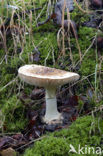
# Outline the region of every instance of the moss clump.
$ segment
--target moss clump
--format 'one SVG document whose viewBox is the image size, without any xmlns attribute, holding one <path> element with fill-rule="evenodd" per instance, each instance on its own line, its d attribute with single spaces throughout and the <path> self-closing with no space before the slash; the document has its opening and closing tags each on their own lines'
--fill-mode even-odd
<svg viewBox="0 0 103 156">
<path fill-rule="evenodd" d="M 3 102 L 3 104 L 4 105 L 0 106 L 0 110 L 1 109 L 3 114 L 5 117 L 5 121 L 4 126 L 5 124 L 5 130 L 10 131 L 20 131 L 21 128 L 22 130 L 27 122 L 26 118 L 25 117 L 25 113 L 25 109 L 23 105 L 20 101 L 19 99 L 18 101 L 17 95 L 13 95 L 11 98 L 10 96 L 7 100 L 7 96 Z M 25 118 L 25 120 L 23 119 Z"/>
<path fill-rule="evenodd" d="M 70 148 L 70 144 L 72 144 L 75 148 L 77 151 L 79 143 L 81 147 L 84 147 L 86 145 L 89 147 L 95 147 L 100 146 L 101 136 L 103 135 L 99 132 L 98 125 L 98 120 L 97 118 L 93 119 L 92 116 L 84 116 L 86 117 L 78 118 L 68 129 L 64 129 L 60 131 L 54 133 L 47 136 L 43 139 L 41 141 L 37 141 L 34 145 L 34 147 L 27 149 L 24 155 L 25 156 L 54 156 L 58 155 L 62 156 L 66 155 L 70 156 L 73 155 L 77 155 L 75 154 L 69 153 Z M 102 119 L 99 123 L 99 125 L 101 132 L 103 131 L 103 127 L 102 126 L 103 122 Z"/>
<path fill-rule="evenodd" d="M 76 23 L 80 25 L 80 23 L 85 23 L 83 22 L 88 21 L 89 17 L 91 16 L 87 14 L 82 12 L 83 11 L 79 11 L 81 10 L 75 5 L 75 8 L 73 12 L 71 14 L 70 12 L 71 19 L 75 21 Z M 80 3 L 79 4 L 80 6 Z M 82 6 L 81 5 L 81 7 L 82 7 Z"/>
<path fill-rule="evenodd" d="M 66 155 L 68 152 L 68 145 L 65 139 L 63 138 L 57 138 L 50 136 L 45 139 L 40 142 L 42 143 L 37 142 L 36 144 L 36 148 L 35 149 L 31 149 L 27 150 L 25 154 L 23 155 L 26 156 L 43 156 L 41 155 L 45 156 L 43 155 L 48 156 L 52 156 L 56 155 L 54 156 L 58 155 L 56 156 L 61 155 Z M 43 145 L 44 143 L 44 147 Z"/>
<path fill-rule="evenodd" d="M 92 41 L 97 32 L 97 30 L 93 28 L 84 27 L 80 26 L 78 33 L 78 42 L 81 50 L 82 56 L 85 55 L 83 58 L 81 64 L 80 62 L 80 58 L 78 53 L 79 53 L 78 51 L 76 42 L 74 38 L 71 39 L 71 45 L 73 45 L 72 48 L 73 46 L 72 50 L 73 56 L 74 61 L 77 62 L 79 61 L 78 66 L 79 64 L 79 71 L 78 71 L 81 76 L 87 76 L 95 72 L 95 68 L 97 63 L 96 58 L 96 54 L 95 50 L 93 46 L 92 45 L 90 49 L 89 47 L 92 43 Z M 94 79 L 91 80 L 94 81 Z"/>
</svg>

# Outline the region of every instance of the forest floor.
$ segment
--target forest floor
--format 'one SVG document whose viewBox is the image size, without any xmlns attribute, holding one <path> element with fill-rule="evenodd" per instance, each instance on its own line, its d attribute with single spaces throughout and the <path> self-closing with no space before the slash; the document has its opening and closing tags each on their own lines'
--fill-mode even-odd
<svg viewBox="0 0 103 156">
<path fill-rule="evenodd" d="M 0 1 L 0 152 L 1 156 L 9 154 L 9 156 L 21 155 L 28 156 L 53 156 L 58 155 L 65 156 L 78 155 L 79 152 L 69 153 L 70 148 L 71 150 L 70 144 L 77 149 L 79 145 L 85 148 L 80 154 L 89 155 L 88 150 L 88 147 L 93 147 L 95 151 L 91 151 L 91 155 L 101 155 L 103 146 L 103 115 L 102 111 L 103 107 L 103 21 L 102 23 L 103 16 L 101 6 L 98 8 L 87 1 L 80 1 L 77 6 L 74 0 L 73 2 L 75 7 L 72 12 L 66 12 L 62 18 L 61 26 L 53 22 L 54 15 L 47 23 L 39 26 L 39 22 L 45 21 L 53 12 L 56 1 L 38 0 L 25 0 L 21 1 L 17 0 L 11 1 L 4 1 Z M 78 73 L 80 75 L 80 79 L 73 83 L 65 85 L 58 89 L 57 92 L 58 110 L 63 113 L 65 119 L 62 124 L 49 125 L 41 123 L 41 116 L 43 116 L 45 112 L 45 92 L 43 88 L 28 85 L 27 83 L 22 82 L 18 76 L 18 68 L 26 64 L 34 64 L 41 65 Z M 74 21 L 76 26 L 75 31 L 77 34 L 75 35 L 72 27 L 65 30 L 63 24 L 63 20 L 68 19 Z M 97 152 L 96 147 L 100 147 Z M 84 150 L 87 148 L 87 151 Z"/>
</svg>

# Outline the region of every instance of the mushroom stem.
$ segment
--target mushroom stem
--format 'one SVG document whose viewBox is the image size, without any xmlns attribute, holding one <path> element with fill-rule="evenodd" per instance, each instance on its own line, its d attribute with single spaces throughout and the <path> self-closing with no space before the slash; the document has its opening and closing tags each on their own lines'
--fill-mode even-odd
<svg viewBox="0 0 103 156">
<path fill-rule="evenodd" d="M 46 88 L 46 112 L 44 118 L 44 122 L 49 123 L 54 120 L 60 120 L 61 116 L 61 113 L 58 112 L 57 107 L 56 91 L 56 89 L 55 87 L 53 88 L 48 87 L 50 88 Z"/>
</svg>

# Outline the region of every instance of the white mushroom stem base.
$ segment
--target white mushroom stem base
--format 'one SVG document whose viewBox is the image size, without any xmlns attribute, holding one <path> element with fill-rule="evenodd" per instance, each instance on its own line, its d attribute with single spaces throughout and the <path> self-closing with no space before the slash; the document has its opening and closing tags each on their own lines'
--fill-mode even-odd
<svg viewBox="0 0 103 156">
<path fill-rule="evenodd" d="M 46 88 L 46 111 L 45 115 L 43 119 L 44 122 L 48 124 L 57 123 L 61 123 L 63 118 L 61 113 L 58 112 L 57 107 L 56 91 L 56 88 Z"/>
</svg>

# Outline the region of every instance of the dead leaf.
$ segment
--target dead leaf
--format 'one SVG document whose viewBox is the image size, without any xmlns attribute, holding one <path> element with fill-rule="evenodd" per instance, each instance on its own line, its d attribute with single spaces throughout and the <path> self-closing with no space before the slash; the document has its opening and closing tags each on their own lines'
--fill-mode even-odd
<svg viewBox="0 0 103 156">
<path fill-rule="evenodd" d="M 42 89 L 37 89 L 39 88 L 35 89 L 34 89 L 31 94 L 30 96 L 32 100 L 39 100 L 44 97 L 45 91 L 44 93 L 44 89 L 40 88 Z"/>
<path fill-rule="evenodd" d="M 15 150 L 11 148 L 7 148 L 7 149 L 1 151 L 0 154 L 2 156 L 16 156 L 16 151 Z"/>
</svg>

